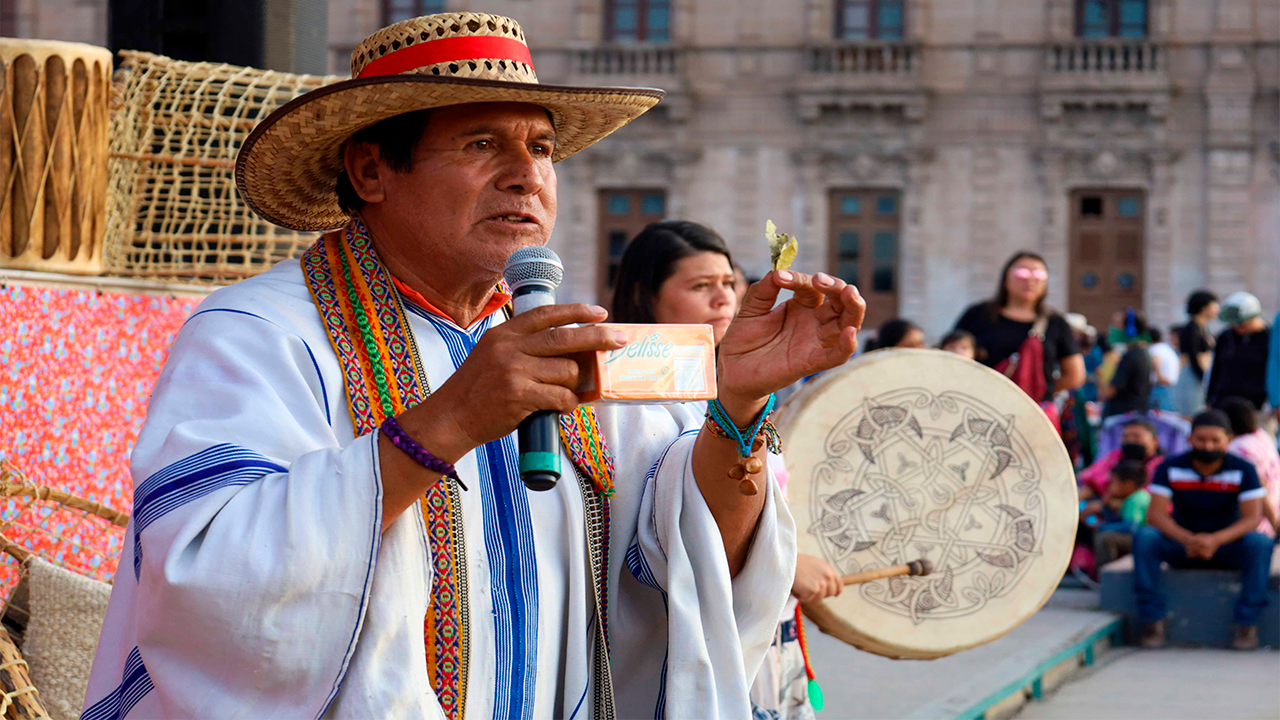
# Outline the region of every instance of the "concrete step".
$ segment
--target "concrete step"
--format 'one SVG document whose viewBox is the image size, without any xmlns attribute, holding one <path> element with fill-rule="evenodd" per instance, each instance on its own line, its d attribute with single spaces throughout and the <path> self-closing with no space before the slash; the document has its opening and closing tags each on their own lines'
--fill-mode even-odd
<svg viewBox="0 0 1280 720">
<path fill-rule="evenodd" d="M 1017 712 L 1026 700 L 1051 691 L 1080 667 L 1104 658 L 1121 627 L 1116 615 L 1097 611 L 1098 593 L 1084 590 L 1058 591 L 1047 606 L 1007 636 L 987 645 L 934 661 L 896 661 L 864 653 L 819 632 L 810 624 L 810 647 L 815 671 L 826 696 L 826 707 L 819 720 L 883 720 L 887 718 L 908 718 L 914 720 L 950 720 L 956 718 L 1005 718 Z"/>
</svg>

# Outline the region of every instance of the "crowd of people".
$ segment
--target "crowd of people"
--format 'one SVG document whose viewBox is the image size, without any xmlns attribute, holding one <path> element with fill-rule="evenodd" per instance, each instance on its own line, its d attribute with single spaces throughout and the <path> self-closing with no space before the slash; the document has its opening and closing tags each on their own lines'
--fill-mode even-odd
<svg viewBox="0 0 1280 720">
<path fill-rule="evenodd" d="M 1158 588 L 1162 561 L 1174 567 L 1234 568 L 1242 572 L 1242 588 L 1235 612 L 1237 649 L 1257 647 L 1257 622 L 1267 602 L 1265 586 L 1280 519 L 1280 461 L 1276 436 L 1280 411 L 1280 314 L 1269 324 L 1257 297 L 1241 290 L 1221 299 L 1205 289 L 1192 292 L 1185 301 L 1186 322 L 1161 331 L 1136 308 L 1118 308 L 1104 334 L 1097 331 L 1082 314 L 1060 314 L 1045 306 L 1049 268 L 1041 256 L 1021 251 L 1007 261 L 995 297 L 968 307 L 937 347 L 972 358 L 1005 374 L 1041 404 L 1059 429 L 1077 468 L 1080 522 L 1070 576 L 1092 586 L 1102 566 L 1132 553 L 1143 646 L 1164 645 L 1165 601 Z M 925 347 L 924 335 L 914 323 L 899 317 L 882 325 L 874 347 Z"/>
</svg>

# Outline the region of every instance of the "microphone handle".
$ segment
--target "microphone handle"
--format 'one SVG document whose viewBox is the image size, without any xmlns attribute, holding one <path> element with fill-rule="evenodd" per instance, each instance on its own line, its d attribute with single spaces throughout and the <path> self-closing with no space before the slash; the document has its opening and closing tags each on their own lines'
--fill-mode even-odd
<svg viewBox="0 0 1280 720">
<path fill-rule="evenodd" d="M 517 434 L 520 476 L 527 488 L 533 491 L 545 491 L 553 488 L 561 475 L 559 428 L 559 413 L 552 411 L 539 411 L 532 414 L 519 424 Z M 540 306 L 554 304 L 555 300 L 554 288 L 537 285 L 530 285 L 516 290 L 513 299 L 515 315 Z"/>
<path fill-rule="evenodd" d="M 517 434 L 518 439 L 520 476 L 527 488 L 534 491 L 543 491 L 552 489 L 561 476 L 560 463 L 559 413 L 552 411 L 539 411 L 532 414 L 520 423 Z"/>
</svg>

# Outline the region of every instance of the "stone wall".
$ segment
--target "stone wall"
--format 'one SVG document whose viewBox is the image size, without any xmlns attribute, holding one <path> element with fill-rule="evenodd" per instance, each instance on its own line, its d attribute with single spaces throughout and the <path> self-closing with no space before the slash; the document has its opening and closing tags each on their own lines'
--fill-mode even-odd
<svg viewBox="0 0 1280 720">
<path fill-rule="evenodd" d="M 1051 261 L 1051 303 L 1067 308 L 1071 191 L 1080 188 L 1133 188 L 1145 191 L 1143 306 L 1158 324 L 1181 321 L 1184 295 L 1201 286 L 1225 293 L 1248 288 L 1274 313 L 1280 299 L 1280 0 L 1150 0 L 1147 39 L 1090 43 L 1075 39 L 1075 0 L 907 0 L 906 36 L 901 42 L 848 44 L 833 41 L 833 0 L 672 0 L 672 43 L 659 46 L 604 43 L 602 0 L 452 0 L 448 7 L 511 15 L 525 27 L 543 83 L 661 86 L 670 94 L 658 108 L 616 135 L 560 165 L 560 218 L 552 243 L 570 262 L 564 297 L 593 301 L 597 286 L 597 192 L 606 188 L 657 187 L 667 189 L 669 215 L 705 222 L 723 233 L 750 274 L 763 273 L 768 260 L 761 234 L 766 217 L 801 235 L 803 268 L 827 269 L 828 190 L 835 188 L 901 189 L 903 209 L 899 251 L 900 313 L 923 324 L 932 339 L 947 330 L 964 305 L 991 293 L 1001 261 L 1018 248 L 1038 249 Z M 104 0 L 18 0 L 25 35 L 103 43 L 106 37 Z M 350 48 L 381 24 L 380 0 L 329 0 L 329 70 L 345 75 Z"/>
</svg>

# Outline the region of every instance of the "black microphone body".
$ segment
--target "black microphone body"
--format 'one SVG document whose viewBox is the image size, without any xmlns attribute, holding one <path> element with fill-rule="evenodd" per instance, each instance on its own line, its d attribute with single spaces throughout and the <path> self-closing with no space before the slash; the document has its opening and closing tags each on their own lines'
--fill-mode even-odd
<svg viewBox="0 0 1280 720">
<path fill-rule="evenodd" d="M 529 490 L 543 491 L 552 489 L 561 476 L 561 450 L 559 432 L 559 413 L 555 411 L 539 411 L 530 415 L 519 424 L 517 432 L 520 477 Z M 541 246 L 519 249 L 507 260 L 504 276 L 512 290 L 514 313 L 519 314 L 535 308 L 555 303 L 555 291 L 563 276 L 563 269 L 555 253 Z"/>
</svg>

